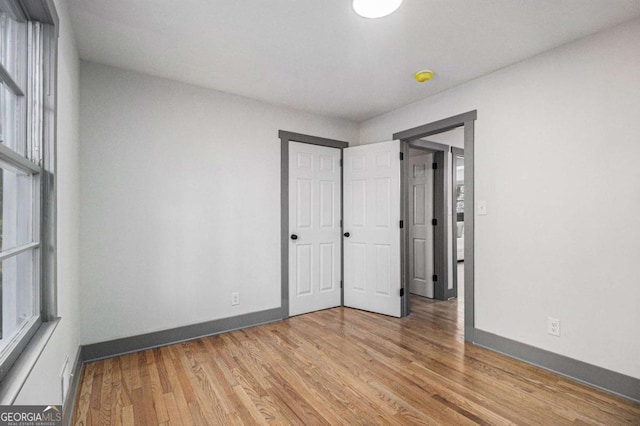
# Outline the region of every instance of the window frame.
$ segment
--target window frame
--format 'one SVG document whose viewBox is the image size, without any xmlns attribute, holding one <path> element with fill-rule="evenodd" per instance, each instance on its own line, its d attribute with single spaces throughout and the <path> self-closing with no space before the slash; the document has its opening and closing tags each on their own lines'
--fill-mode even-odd
<svg viewBox="0 0 640 426">
<path fill-rule="evenodd" d="M 33 296 L 36 306 L 33 317 L 21 326 L 18 339 L 14 339 L 3 350 L 4 354 L 0 362 L 0 404 L 12 404 L 60 320 L 57 309 L 56 256 L 56 190 L 55 177 L 56 163 L 57 45 L 59 22 L 53 0 L 0 0 L 0 7 L 17 20 L 28 22 L 30 27 L 37 27 L 42 40 L 40 52 L 31 48 L 36 44 L 27 45 L 27 61 L 35 61 L 38 67 L 26 66 L 26 88 L 21 88 L 4 66 L 0 66 L 0 79 L 15 93 L 23 92 L 24 100 L 20 113 L 25 115 L 24 127 L 26 144 L 24 156 L 4 144 L 0 144 L 0 159 L 16 168 L 30 173 L 33 179 L 32 201 L 33 205 L 33 235 L 31 243 L 21 245 L 15 249 L 5 250 L 3 258 L 9 258 L 31 249 L 34 254 L 33 278 L 38 281 Z M 31 143 L 37 137 L 40 144 Z M 27 30 L 27 38 L 32 36 Z M 40 148 L 32 151 L 33 146 Z"/>
</svg>

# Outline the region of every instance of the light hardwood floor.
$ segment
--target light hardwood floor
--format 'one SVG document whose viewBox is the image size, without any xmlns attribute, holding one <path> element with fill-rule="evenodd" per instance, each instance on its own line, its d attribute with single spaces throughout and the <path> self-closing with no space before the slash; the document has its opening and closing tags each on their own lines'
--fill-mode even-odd
<svg viewBox="0 0 640 426">
<path fill-rule="evenodd" d="M 170 424 L 174 425 L 279 424 L 313 425 L 398 424 L 520 424 L 543 425 L 581 424 L 640 424 L 640 405 L 543 370 L 463 342 L 461 311 L 457 301 L 437 302 L 412 295 L 413 314 L 403 320 L 345 308 L 337 308 L 295 317 L 288 320 L 87 364 L 84 370 L 73 424 Z"/>
</svg>

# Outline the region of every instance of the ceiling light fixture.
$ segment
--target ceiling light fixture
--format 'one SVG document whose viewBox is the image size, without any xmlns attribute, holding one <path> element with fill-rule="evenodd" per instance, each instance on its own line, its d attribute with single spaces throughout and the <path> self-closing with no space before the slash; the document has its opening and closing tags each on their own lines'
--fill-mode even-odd
<svg viewBox="0 0 640 426">
<path fill-rule="evenodd" d="M 423 70 L 415 73 L 414 77 L 417 82 L 422 83 L 428 81 L 434 77 L 434 72 L 430 70 Z"/>
<path fill-rule="evenodd" d="M 352 0 L 352 6 L 355 12 L 359 15 L 366 18 L 380 18 L 389 15 L 397 10 L 401 5 L 403 0 Z"/>
</svg>

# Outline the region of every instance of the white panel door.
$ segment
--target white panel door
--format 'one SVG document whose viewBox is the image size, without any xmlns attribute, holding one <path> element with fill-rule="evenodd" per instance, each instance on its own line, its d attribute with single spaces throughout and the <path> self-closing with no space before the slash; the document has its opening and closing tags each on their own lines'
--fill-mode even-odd
<svg viewBox="0 0 640 426">
<path fill-rule="evenodd" d="M 339 149 L 294 142 L 290 142 L 289 151 L 289 315 L 293 316 L 318 310 L 339 306 L 341 302 L 341 231 L 340 224 L 341 202 L 340 155 Z"/>
<path fill-rule="evenodd" d="M 434 159 L 432 153 L 410 157 L 409 162 L 410 175 L 409 180 L 409 255 L 410 268 L 409 284 L 410 292 L 425 297 L 434 298 L 434 284 L 433 280 L 434 270 L 434 230 L 432 225 L 433 213 L 433 189 L 434 179 L 432 166 Z"/>
<path fill-rule="evenodd" d="M 400 141 L 392 141 L 348 148 L 344 149 L 344 251 L 344 305 L 350 307 L 400 317 L 401 307 L 400 230 L 399 226 L 400 216 Z"/>
</svg>

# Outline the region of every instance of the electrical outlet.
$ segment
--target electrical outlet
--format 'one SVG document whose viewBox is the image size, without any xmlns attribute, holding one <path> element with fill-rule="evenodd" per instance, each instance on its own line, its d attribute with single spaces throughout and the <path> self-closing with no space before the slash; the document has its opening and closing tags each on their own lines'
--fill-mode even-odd
<svg viewBox="0 0 640 426">
<path fill-rule="evenodd" d="M 237 292 L 233 292 L 231 295 L 231 304 L 232 306 L 239 305 L 240 301 L 239 300 L 239 293 Z"/>
<path fill-rule="evenodd" d="M 547 330 L 548 334 L 560 337 L 560 320 L 556 318 L 548 317 L 547 326 Z"/>
</svg>

